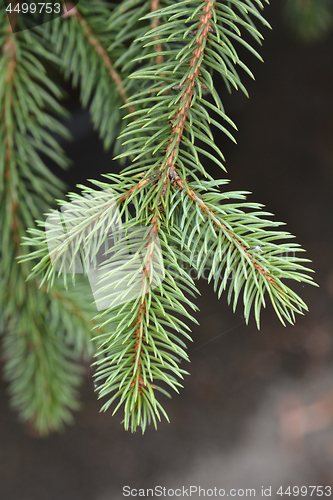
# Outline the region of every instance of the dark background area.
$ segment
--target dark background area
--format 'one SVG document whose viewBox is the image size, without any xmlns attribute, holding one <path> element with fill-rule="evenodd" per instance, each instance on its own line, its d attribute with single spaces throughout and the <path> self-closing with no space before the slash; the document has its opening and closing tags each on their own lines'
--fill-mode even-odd
<svg viewBox="0 0 333 500">
<path fill-rule="evenodd" d="M 157 431 L 150 427 L 144 435 L 123 431 L 121 412 L 112 417 L 110 412 L 100 415 L 89 367 L 82 393 L 83 411 L 76 414 L 76 423 L 61 434 L 54 434 L 42 439 L 35 436 L 27 426 L 20 425 L 9 407 L 5 383 L 1 384 L 0 435 L 0 498 L 7 500 L 107 500 L 122 498 L 122 487 L 128 485 L 133 488 L 161 486 L 168 488 L 195 485 L 205 488 L 255 488 L 259 498 L 262 487 L 272 486 L 272 498 L 287 498 L 275 494 L 280 486 L 333 485 L 333 233 L 333 35 L 310 45 L 299 42 L 288 30 L 283 22 L 280 5 L 277 0 L 264 11 L 274 30 L 262 29 L 265 40 L 260 52 L 265 60 L 264 65 L 247 53 L 243 57 L 256 76 L 255 83 L 244 77 L 251 99 L 236 91 L 230 97 L 220 88 L 227 114 L 238 124 L 237 145 L 216 134 L 225 155 L 230 189 L 251 190 L 250 200 L 261 202 L 279 220 L 287 222 L 286 228 L 306 250 L 320 288 L 292 285 L 308 305 L 310 312 L 297 318 L 296 326 L 282 327 L 271 307 L 263 311 L 261 330 L 257 332 L 254 317 L 246 327 L 240 307 L 234 315 L 223 297 L 218 301 L 210 285 L 200 281 L 201 296 L 198 300 L 200 326 L 193 326 L 193 343 L 188 347 L 191 363 L 180 394 L 162 401 L 172 423 L 161 421 Z M 74 114 L 69 126 L 76 140 L 65 148 L 75 164 L 65 177 L 72 186 L 118 168 L 109 153 L 105 153 L 90 122 L 88 112 L 81 111 L 75 96 L 67 105 Z M 213 169 L 216 177 L 222 173 Z"/>
</svg>

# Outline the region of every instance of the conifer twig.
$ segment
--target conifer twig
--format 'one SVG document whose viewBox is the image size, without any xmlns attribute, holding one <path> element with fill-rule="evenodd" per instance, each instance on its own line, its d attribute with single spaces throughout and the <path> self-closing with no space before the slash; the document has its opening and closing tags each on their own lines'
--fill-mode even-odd
<svg viewBox="0 0 333 500">
<path fill-rule="evenodd" d="M 69 6 L 68 2 L 64 2 L 63 4 L 66 11 L 61 18 L 65 19 L 71 16 L 77 19 L 78 22 L 82 28 L 84 35 L 87 39 L 90 44 L 102 60 L 111 78 L 116 85 L 117 90 L 123 102 L 126 103 L 128 99 L 128 97 L 124 88 L 124 84 L 118 72 L 114 69 L 112 61 L 105 48 L 103 47 L 98 38 L 93 32 L 91 28 L 79 11 L 75 6 L 67 10 L 65 5 Z M 135 113 L 136 109 L 132 104 L 128 109 L 130 113 Z"/>
<path fill-rule="evenodd" d="M 145 319 L 147 310 L 146 307 L 145 296 L 149 293 L 149 289 L 151 281 L 152 263 L 153 257 L 152 240 L 155 240 L 158 233 L 158 218 L 154 214 L 150 222 L 151 222 L 152 226 L 149 232 L 148 241 L 146 246 L 146 250 L 150 250 L 146 256 L 142 272 L 142 279 L 140 288 L 141 300 L 141 304 L 138 311 L 137 318 L 134 324 L 137 327 L 134 333 L 136 339 L 134 348 L 135 358 L 134 365 L 135 363 L 134 374 L 134 378 L 130 386 L 131 388 L 138 384 L 138 391 L 141 396 L 142 394 L 142 387 L 146 387 L 141 371 L 142 370 L 140 357 L 142 352 L 142 343 L 146 340 L 143 332 L 143 328 L 142 324 Z M 155 389 L 154 385 L 150 383 L 150 388 Z"/>
<path fill-rule="evenodd" d="M 209 216 L 213 223 L 217 228 L 222 229 L 224 233 L 229 235 L 235 247 L 241 247 L 244 251 L 249 260 L 257 271 L 260 272 L 267 281 L 281 291 L 282 291 L 281 287 L 277 284 L 273 277 L 269 276 L 269 275 L 265 269 L 253 259 L 253 255 L 248 251 L 249 246 L 244 246 L 229 230 L 228 232 L 226 225 L 219 221 L 214 212 L 205 204 L 201 201 L 199 197 L 194 190 L 186 188 L 182 180 L 178 175 L 176 182 L 179 187 L 191 198 L 191 200 L 198 204 L 198 205 L 204 214 Z"/>
<path fill-rule="evenodd" d="M 99 398 L 107 397 L 101 409 L 106 410 L 115 404 L 114 413 L 124 404 L 124 427 L 133 431 L 140 425 L 143 433 L 150 422 L 156 424 L 162 414 L 168 418 L 156 396 L 157 390 L 170 398 L 165 386 L 178 392 L 180 381 L 187 372 L 180 367 L 182 361 L 189 361 L 184 340 L 191 341 L 190 328 L 180 318 L 196 321 L 188 311 L 197 309 L 193 299 L 199 293 L 190 272 L 194 267 L 200 277 L 208 268 L 208 281 L 212 281 L 219 297 L 227 289 L 227 300 L 235 309 L 241 296 L 246 324 L 253 310 L 258 329 L 266 293 L 282 324 L 295 322 L 295 313 L 303 314 L 308 308 L 301 298 L 285 284 L 284 279 L 314 284 L 303 263 L 310 261 L 295 256 L 299 245 L 282 241 L 291 238 L 290 234 L 276 229 L 281 223 L 267 220 L 260 204 L 246 201 L 247 191 L 225 191 L 227 180 L 212 178 L 202 159 L 207 157 L 224 170 L 224 157 L 210 129 L 213 125 L 234 141 L 228 127 L 238 128 L 226 114 L 213 79 L 214 71 L 219 73 L 228 90 L 240 89 L 247 95 L 238 72 L 239 67 L 253 77 L 252 73 L 238 55 L 233 42 L 241 44 L 257 58 L 261 57 L 243 35 L 243 30 L 259 44 L 262 36 L 251 19 L 252 15 L 264 25 L 269 26 L 261 14 L 262 0 L 235 0 L 227 3 L 216 0 L 170 2 L 166 0 L 135 1 L 125 0 L 110 13 L 108 4 L 98 0 L 98 14 L 91 15 L 88 0 L 83 0 L 80 6 L 67 13 L 75 18 L 67 23 L 56 22 L 52 40 L 63 57 L 66 74 L 72 74 L 74 85 L 80 80 L 83 106 L 91 99 L 91 115 L 110 146 L 116 135 L 113 126 L 125 116 L 115 107 L 122 99 L 129 120 L 120 133 L 123 150 L 115 159 L 130 158 L 133 162 L 118 174 L 104 174 L 108 182 L 90 180 L 99 190 L 79 185 L 84 193 L 93 193 L 78 210 L 75 203 L 81 196 L 69 193 L 73 203 L 72 226 L 64 240 L 56 234 L 51 237 L 53 246 L 51 258 L 45 231 L 32 229 L 24 244 L 38 247 L 36 251 L 24 256 L 20 262 L 37 261 L 28 277 L 43 275 L 41 283 L 52 287 L 56 274 L 53 256 L 63 265 L 69 257 L 72 265 L 82 254 L 95 257 L 114 228 L 114 220 L 121 216 L 126 232 L 119 245 L 103 253 L 108 256 L 99 276 L 100 291 L 109 307 L 95 316 L 96 370 L 94 376 Z M 82 321 L 74 305 L 64 302 L 62 310 Z M 102 190 L 112 188 L 115 203 L 103 199 Z M 126 76 L 121 82 L 112 72 L 116 68 Z M 121 213 L 113 215 L 114 203 Z M 141 231 L 149 233 L 147 241 Z M 108 56 L 115 53 L 114 63 Z M 134 240 L 128 238 L 134 229 Z M 84 49 L 76 53 L 77 45 Z M 134 246 L 139 240 L 139 250 Z"/>
</svg>

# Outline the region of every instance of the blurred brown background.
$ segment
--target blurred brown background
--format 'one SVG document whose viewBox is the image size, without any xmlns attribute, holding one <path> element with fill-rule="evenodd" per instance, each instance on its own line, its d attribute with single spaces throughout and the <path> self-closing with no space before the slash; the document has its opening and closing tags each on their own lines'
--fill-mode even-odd
<svg viewBox="0 0 333 500">
<path fill-rule="evenodd" d="M 311 312 L 298 318 L 295 326 L 282 327 L 270 307 L 263 312 L 261 331 L 257 331 L 254 319 L 246 327 L 240 307 L 234 315 L 223 297 L 218 301 L 211 286 L 200 281 L 200 327 L 193 327 L 193 344 L 188 346 L 191 362 L 182 393 L 162 402 L 172 422 L 161 421 L 157 432 L 151 426 L 144 436 L 125 432 L 121 424 L 121 414 L 99 414 L 100 403 L 96 400 L 89 367 L 82 393 L 83 411 L 76 415 L 76 424 L 61 434 L 53 434 L 43 440 L 33 436 L 28 428 L 19 424 L 14 413 L 9 410 L 5 384 L 1 384 L 0 435 L 0 493 L 3 500 L 115 500 L 122 498 L 122 487 L 128 485 L 133 488 L 161 486 L 168 488 L 195 485 L 205 488 L 255 488 L 259 498 L 262 487 L 272 486 L 272 498 L 287 498 L 276 494 L 278 487 L 310 485 L 333 486 L 333 195 L 333 33 L 323 40 L 310 44 L 301 43 L 284 25 L 279 0 L 266 9 L 266 16 L 274 30 L 263 29 L 265 40 L 261 50 L 265 64 L 258 62 L 249 53 L 243 56 L 257 78 L 255 82 L 245 79 L 251 98 L 235 92 L 230 97 L 221 89 L 227 112 L 238 126 L 237 146 L 221 136 L 231 188 L 253 191 L 250 200 L 261 202 L 282 221 L 287 222 L 286 229 L 297 236 L 297 242 L 306 248 L 320 288 L 294 286 L 308 305 Z M 111 170 L 111 154 L 106 154 L 92 129 L 88 114 L 80 110 L 77 100 L 67 104 L 74 114 L 70 126 L 76 142 L 65 147 L 76 166 L 67 174 L 67 182 L 74 184 Z"/>
</svg>

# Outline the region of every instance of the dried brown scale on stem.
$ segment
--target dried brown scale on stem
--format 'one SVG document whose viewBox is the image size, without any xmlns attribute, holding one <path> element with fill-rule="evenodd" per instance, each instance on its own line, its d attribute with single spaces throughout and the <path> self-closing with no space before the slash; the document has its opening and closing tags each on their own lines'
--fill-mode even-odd
<svg viewBox="0 0 333 500">
<path fill-rule="evenodd" d="M 191 30 L 189 33 L 190 35 L 195 36 L 198 34 L 199 30 L 199 28 L 195 30 Z M 216 35 L 216 31 L 211 27 L 213 26 L 209 26 L 208 31 L 208 32 Z"/>
<path fill-rule="evenodd" d="M 108 71 L 111 78 L 117 86 L 117 90 L 123 101 L 126 105 L 128 99 L 127 95 L 125 91 L 123 82 L 120 76 L 115 70 L 113 66 L 110 58 L 105 49 L 101 44 L 96 36 L 86 21 L 81 15 L 76 7 L 72 6 L 67 1 L 64 5 L 65 14 L 61 18 L 66 18 L 72 16 L 76 18 L 82 27 L 85 35 L 91 45 L 102 59 L 105 66 Z M 128 106 L 129 113 L 134 113 L 137 111 L 133 105 Z M 69 10 L 66 9 L 66 4 L 67 6 Z"/>
</svg>

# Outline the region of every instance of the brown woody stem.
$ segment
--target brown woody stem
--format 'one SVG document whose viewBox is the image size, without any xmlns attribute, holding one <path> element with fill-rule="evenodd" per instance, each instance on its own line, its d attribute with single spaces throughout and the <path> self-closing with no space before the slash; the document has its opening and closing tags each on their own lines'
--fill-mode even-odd
<svg viewBox="0 0 333 500">
<path fill-rule="evenodd" d="M 135 333 L 136 340 L 134 349 L 135 353 L 135 360 L 138 359 L 138 361 L 135 373 L 134 372 L 135 377 L 130 387 L 134 387 L 138 380 L 138 391 L 141 396 L 142 392 L 142 387 L 146 387 L 142 374 L 141 363 L 140 359 L 142 348 L 141 346 L 139 350 L 140 343 L 140 339 L 145 340 L 142 330 L 142 324 L 145 319 L 147 313 L 144 298 L 148 290 L 148 283 L 150 283 L 151 269 L 151 263 L 154 250 L 150 250 L 146 259 L 146 264 L 144 267 L 141 289 L 145 289 L 142 295 L 142 300 L 138 312 L 137 318 L 134 326 L 137 326 Z M 146 248 L 151 249 L 153 245 L 152 242 L 156 237 L 158 233 L 158 219 L 154 214 L 151 220 L 152 227 L 149 234 L 149 242 Z M 150 387 L 155 388 L 151 383 Z M 132 363 L 135 364 L 136 360 Z"/>
<path fill-rule="evenodd" d="M 9 209 L 11 216 L 11 228 L 13 235 L 13 240 L 16 248 L 19 252 L 20 245 L 19 222 L 17 215 L 17 209 L 18 205 L 17 198 L 17 193 L 14 188 L 14 185 L 10 184 L 12 160 L 14 148 L 14 139 L 13 120 L 7 120 L 3 118 L 6 112 L 12 114 L 13 108 L 14 77 L 17 63 L 16 54 L 16 38 L 12 31 L 12 26 L 8 23 L 6 30 L 8 34 L 7 38 L 2 48 L 3 55 L 8 58 L 8 70 L 5 79 L 5 83 L 6 89 L 4 97 L 8 104 L 8 106 L 4 106 L 1 115 L 1 120 L 3 123 L 4 138 L 5 154 L 5 161 L 4 180 L 7 185 L 4 190 L 4 194 L 10 198 Z"/>
<path fill-rule="evenodd" d="M 159 0 L 152 0 L 151 5 L 151 12 L 153 12 L 159 9 Z M 157 64 L 161 64 L 165 61 L 163 55 L 157 55 L 155 62 Z M 154 29 L 160 24 L 160 20 L 158 18 L 154 18 L 152 25 L 152 29 Z M 156 45 L 155 53 L 159 53 L 163 51 L 163 48 L 161 42 Z M 154 40 L 158 41 L 159 40 L 159 36 L 157 34 Z"/>
<path fill-rule="evenodd" d="M 216 219 L 215 214 L 208 206 L 201 202 L 199 197 L 196 192 L 191 189 L 187 189 L 181 179 L 178 179 L 176 182 L 179 187 L 199 206 L 204 213 L 210 217 L 213 223 L 217 228 L 221 229 L 232 238 L 232 241 L 235 246 L 239 245 L 245 252 L 249 259 L 252 263 L 255 269 L 262 274 L 265 279 L 273 286 L 281 290 L 281 288 L 271 276 L 267 275 L 267 271 L 263 267 L 256 263 L 252 256 L 247 250 L 248 247 L 244 246 L 235 236 L 228 231 L 226 226 Z"/>
<path fill-rule="evenodd" d="M 117 90 L 123 102 L 126 104 L 128 99 L 127 95 L 125 91 L 123 82 L 120 76 L 116 71 L 113 66 L 112 62 L 105 48 L 101 44 L 97 36 L 93 32 L 91 28 L 75 6 L 68 10 L 66 8 L 64 4 L 65 14 L 61 17 L 65 18 L 73 16 L 77 19 L 81 26 L 83 30 L 85 36 L 90 44 L 102 59 L 104 64 L 111 78 L 117 86 Z M 128 107 L 129 113 L 135 113 L 136 110 L 134 106 L 131 105 Z"/>
<path fill-rule="evenodd" d="M 190 76 L 185 80 L 184 85 L 188 87 L 180 99 L 179 110 L 172 121 L 171 137 L 165 153 L 167 160 L 161 174 L 161 179 L 164 185 L 163 191 L 166 191 L 166 186 L 170 173 L 174 176 L 175 164 L 177 157 L 177 153 L 184 131 L 186 120 L 188 115 L 188 111 L 191 107 L 192 101 L 194 94 L 194 88 L 196 85 L 196 79 L 200 74 L 200 60 L 204 52 L 204 47 L 211 29 L 210 21 L 213 15 L 212 10 L 215 4 L 215 0 L 206 0 L 205 4 L 203 8 L 203 12 L 199 19 L 201 23 L 197 29 L 203 28 L 201 35 L 196 40 L 197 48 L 192 52 L 193 56 L 190 61 L 189 66 L 194 69 Z"/>
</svg>

